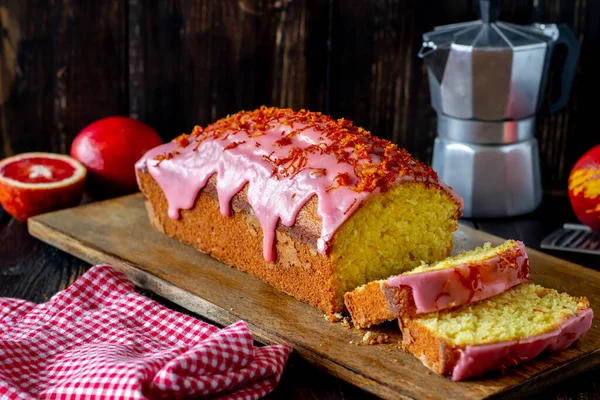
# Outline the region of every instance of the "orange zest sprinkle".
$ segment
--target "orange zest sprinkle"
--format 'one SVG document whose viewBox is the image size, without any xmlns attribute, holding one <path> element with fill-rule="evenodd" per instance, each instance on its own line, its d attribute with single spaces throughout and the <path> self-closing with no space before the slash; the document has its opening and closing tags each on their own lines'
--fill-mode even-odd
<svg viewBox="0 0 600 400">
<path fill-rule="evenodd" d="M 226 150 L 232 149 L 240 145 L 245 143 L 245 141 L 236 141 L 238 142 L 233 142 L 228 145 L 223 149 Z"/>
<path fill-rule="evenodd" d="M 339 173 L 334 180 L 339 186 L 349 186 L 351 182 L 351 181 L 350 177 L 348 173 Z"/>
<path fill-rule="evenodd" d="M 160 154 L 153 158 L 159 162 L 156 165 L 155 163 L 155 167 L 157 167 L 165 160 L 170 160 L 174 157 L 173 153 L 164 153 Z"/>
<path fill-rule="evenodd" d="M 481 275 L 479 270 L 479 266 L 469 266 L 468 276 L 463 276 L 458 267 L 451 270 L 460 282 L 469 292 L 469 296 L 466 303 L 471 302 L 476 292 L 481 291 L 482 287 L 479 286 L 481 281 Z"/>
<path fill-rule="evenodd" d="M 334 179 L 335 186 L 334 184 L 332 184 L 328 187 L 326 191 L 328 192 L 331 190 L 344 186 L 349 186 L 351 182 L 351 179 L 349 174 L 345 172 L 343 173 L 338 173 Z"/>
<path fill-rule="evenodd" d="M 280 147 L 284 147 L 292 144 L 292 139 L 288 136 L 283 137 L 283 138 L 276 141 L 276 142 L 274 143 Z"/>
<path fill-rule="evenodd" d="M 262 106 L 254 111 L 242 111 L 219 120 L 205 127 L 196 126 L 190 135 L 182 135 L 175 139 L 182 148 L 195 141 L 195 152 L 204 140 L 225 140 L 231 135 L 239 135 L 255 141 L 254 145 L 257 149 L 262 145 L 254 140 L 270 131 L 285 126 L 281 138 L 275 141 L 275 148 L 287 150 L 287 154 L 282 157 L 274 157 L 274 152 L 262 157 L 273 166 L 273 176 L 277 179 L 292 179 L 298 174 L 306 169 L 318 170 L 320 165 L 310 165 L 310 154 L 330 154 L 340 163 L 350 164 L 354 174 L 343 173 L 336 176 L 327 190 L 332 190 L 342 187 L 347 187 L 356 192 L 371 192 L 378 189 L 385 193 L 398 178 L 404 177 L 422 181 L 437 181 L 437 174 L 423 163 L 415 160 L 405 149 L 398 148 L 393 142 L 372 136 L 369 131 L 353 125 L 352 120 L 342 119 L 334 119 L 319 112 L 313 112 L 303 109 L 296 111 L 289 108 L 279 108 Z M 293 138 L 308 129 L 318 132 L 319 136 L 315 143 L 303 148 L 294 145 Z M 231 142 L 225 149 L 233 148 L 243 142 Z"/>
<path fill-rule="evenodd" d="M 189 141 L 189 137 L 187 134 L 183 134 L 172 140 L 177 143 L 179 148 L 183 148 L 188 146 L 190 142 Z"/>
<path fill-rule="evenodd" d="M 310 167 L 308 168 L 313 170 L 311 173 L 312 176 L 317 176 L 321 175 L 326 176 L 327 174 L 327 169 L 325 168 L 314 168 Z"/>
<path fill-rule="evenodd" d="M 351 205 L 345 210 L 343 214 L 345 215 L 353 208 L 356 203 L 358 199 L 356 198 L 355 198 Z"/>
</svg>

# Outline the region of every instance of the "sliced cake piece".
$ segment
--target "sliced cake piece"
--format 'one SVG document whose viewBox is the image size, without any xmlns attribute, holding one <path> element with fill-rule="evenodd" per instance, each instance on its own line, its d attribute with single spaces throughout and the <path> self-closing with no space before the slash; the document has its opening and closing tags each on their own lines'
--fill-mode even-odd
<svg viewBox="0 0 600 400">
<path fill-rule="evenodd" d="M 586 297 L 575 297 L 531 283 L 524 283 L 501 294 L 483 301 L 448 310 L 411 317 L 401 317 L 399 321 L 403 336 L 402 347 L 422 361 L 424 365 L 438 374 L 450 377 L 456 381 L 479 376 L 493 370 L 502 370 L 532 359 L 544 351 L 557 351 L 565 349 L 590 329 L 594 314 Z"/>
<path fill-rule="evenodd" d="M 345 294 L 345 304 L 351 315 L 355 327 L 363 328 L 393 320 L 402 315 L 412 315 L 441 310 L 462 305 L 494 296 L 529 279 L 529 263 L 524 244 L 514 240 L 508 240 L 501 245 L 493 248 L 490 243 L 469 251 L 464 251 L 457 255 L 430 265 L 423 265 L 403 274 L 383 280 L 373 281 Z"/>
</svg>

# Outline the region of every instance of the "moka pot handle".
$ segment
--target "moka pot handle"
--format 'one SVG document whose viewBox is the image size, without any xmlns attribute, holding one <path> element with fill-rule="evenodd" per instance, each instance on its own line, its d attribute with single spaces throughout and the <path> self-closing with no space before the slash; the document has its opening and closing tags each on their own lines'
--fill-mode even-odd
<svg viewBox="0 0 600 400">
<path fill-rule="evenodd" d="M 553 43 L 553 52 L 559 45 L 566 45 L 567 51 L 560 78 L 560 95 L 557 100 L 548 104 L 548 110 L 551 114 L 560 110 L 566 106 L 568 102 L 577 67 L 580 50 L 580 44 L 572 30 L 566 24 L 561 24 L 557 27 L 559 31 L 559 36 Z"/>
</svg>

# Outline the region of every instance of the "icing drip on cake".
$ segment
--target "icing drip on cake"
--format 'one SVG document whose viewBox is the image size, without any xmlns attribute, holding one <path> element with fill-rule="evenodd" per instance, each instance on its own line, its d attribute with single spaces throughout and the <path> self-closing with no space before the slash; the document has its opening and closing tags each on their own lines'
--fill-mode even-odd
<svg viewBox="0 0 600 400">
<path fill-rule="evenodd" d="M 369 195 L 386 190 L 400 181 L 419 181 L 432 183 L 447 191 L 462 206 L 462 200 L 452 189 L 440 182 L 432 169 L 413 159 L 408 153 L 389 142 L 372 136 L 364 129 L 353 126 L 351 121 L 334 119 L 313 112 L 261 107 L 253 112 L 241 112 L 218 121 L 204 128 L 196 127 L 191 135 L 183 135 L 170 142 L 150 150 L 136 165 L 136 170 L 146 169 L 161 187 L 168 201 L 170 218 L 179 219 L 181 209 L 191 209 L 199 192 L 213 175 L 217 174 L 217 189 L 221 214 L 229 216 L 231 198 L 248 185 L 247 199 L 260 223 L 263 231 L 263 254 L 268 263 L 275 260 L 274 248 L 275 231 L 278 221 L 292 227 L 301 208 L 314 196 L 318 196 L 318 214 L 322 221 L 322 229 L 318 244 L 319 253 L 326 254 L 332 235 Z"/>
<path fill-rule="evenodd" d="M 504 292 L 512 287 L 529 280 L 530 269 L 525 247 L 522 242 L 518 242 L 517 248 L 508 253 L 495 255 L 480 262 L 460 264 L 450 268 L 427 271 L 414 274 L 398 275 L 387 280 L 388 286 L 396 287 L 405 286 L 411 287 L 417 313 L 428 313 L 485 299 Z"/>
<path fill-rule="evenodd" d="M 591 308 L 586 308 L 561 323 L 558 328 L 550 332 L 524 339 L 481 345 L 467 346 L 460 351 L 460 356 L 452 372 L 451 379 L 457 381 L 479 376 L 491 370 L 503 370 L 534 358 L 544 351 L 553 352 L 565 349 L 590 329 L 593 318 L 593 312 Z"/>
</svg>

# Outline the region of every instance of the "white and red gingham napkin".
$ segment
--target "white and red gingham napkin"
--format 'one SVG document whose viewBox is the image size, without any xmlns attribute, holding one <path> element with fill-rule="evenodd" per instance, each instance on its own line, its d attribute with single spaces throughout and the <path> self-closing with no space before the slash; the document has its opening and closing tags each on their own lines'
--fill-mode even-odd
<svg viewBox="0 0 600 400">
<path fill-rule="evenodd" d="M 257 399 L 271 392 L 279 382 L 291 349 L 284 345 L 254 347 L 252 336 L 242 321 L 221 329 L 167 308 L 135 292 L 133 284 L 122 273 L 107 265 L 99 265 L 93 267 L 68 288 L 54 296 L 49 302 L 40 305 L 17 299 L 0 298 L 0 399 L 152 399 L 214 397 L 229 399 Z"/>
</svg>

